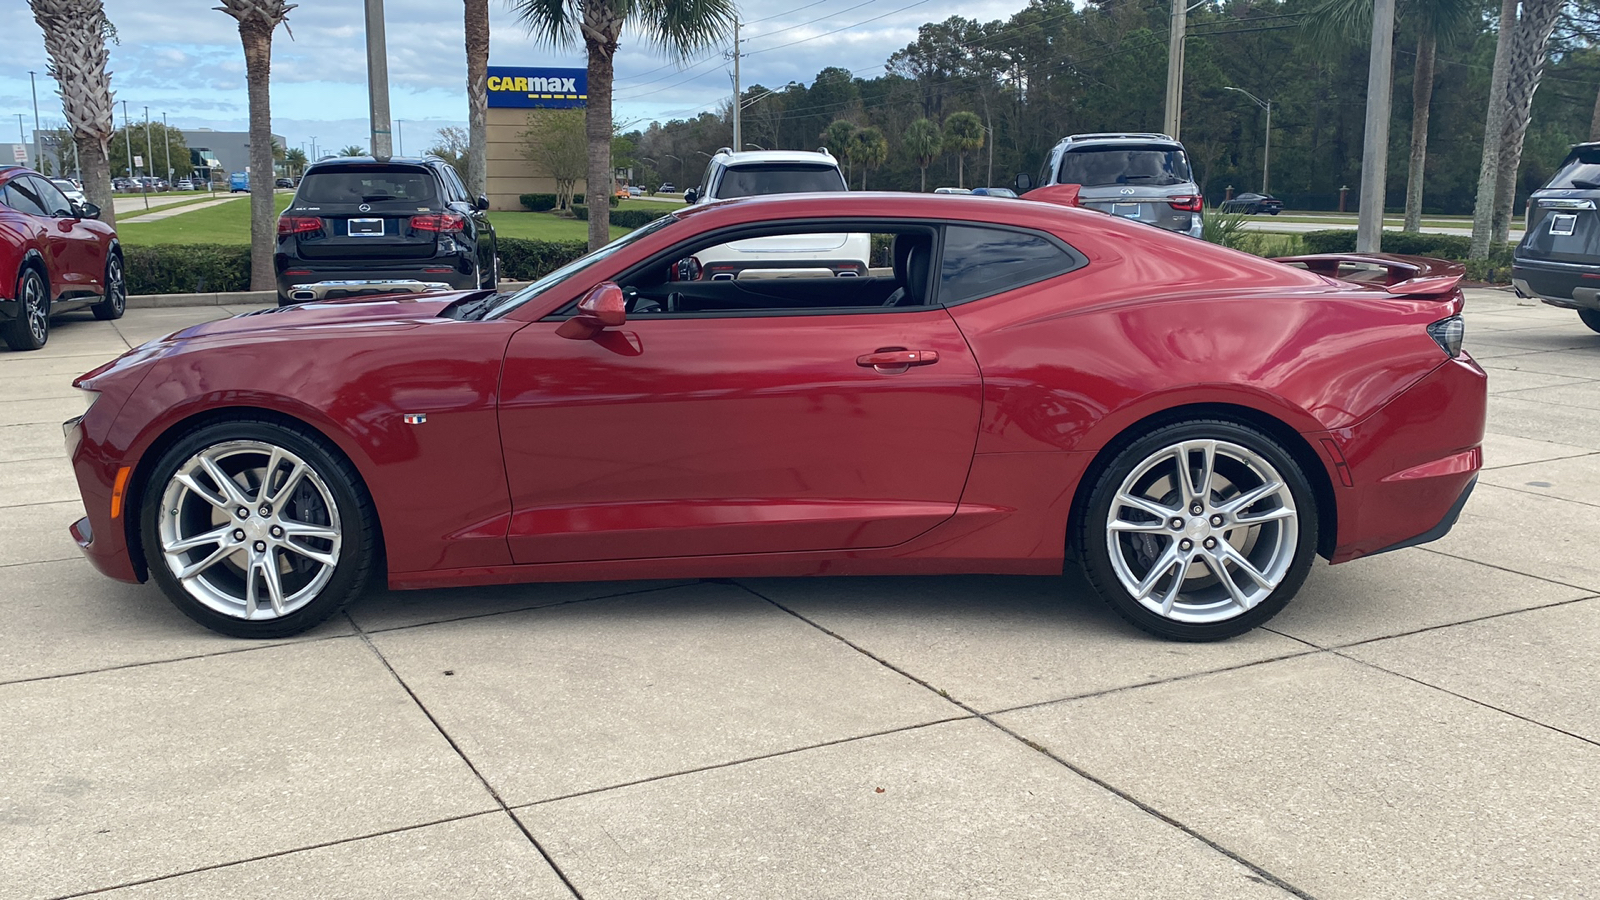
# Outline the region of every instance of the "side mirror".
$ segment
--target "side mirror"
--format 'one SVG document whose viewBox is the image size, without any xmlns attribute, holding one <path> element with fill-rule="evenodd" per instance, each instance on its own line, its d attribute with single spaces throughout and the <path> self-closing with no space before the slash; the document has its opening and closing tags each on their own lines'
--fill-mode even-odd
<svg viewBox="0 0 1600 900">
<path fill-rule="evenodd" d="M 592 339 L 604 329 L 624 324 L 626 320 L 626 298 L 620 286 L 613 282 L 603 282 L 592 290 L 579 302 L 576 315 L 564 322 L 556 330 L 557 336 L 577 340 Z"/>
<path fill-rule="evenodd" d="M 1026 173 L 1020 173 L 1015 177 L 1014 188 L 1019 195 L 1033 189 L 1033 181 L 1030 175 Z"/>
<path fill-rule="evenodd" d="M 94 219 L 98 219 L 101 213 L 101 208 L 94 203 L 86 202 L 79 207 L 83 218 Z"/>
<path fill-rule="evenodd" d="M 490 205 L 489 201 L 486 195 L 480 195 L 476 198 L 475 207 L 477 210 L 484 211 L 489 209 Z"/>
<path fill-rule="evenodd" d="M 687 189 L 684 194 L 684 202 L 689 205 L 696 203 L 699 198 L 698 192 L 694 189 Z"/>
<path fill-rule="evenodd" d="M 675 265 L 672 280 L 677 281 L 695 281 L 700 279 L 702 272 L 702 266 L 698 259 L 692 256 L 680 259 Z"/>
</svg>

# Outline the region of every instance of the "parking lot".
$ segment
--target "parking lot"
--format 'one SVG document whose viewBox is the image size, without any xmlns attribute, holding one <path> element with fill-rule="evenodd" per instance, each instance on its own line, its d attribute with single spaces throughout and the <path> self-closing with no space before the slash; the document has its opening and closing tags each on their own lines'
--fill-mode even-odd
<svg viewBox="0 0 1600 900">
<path fill-rule="evenodd" d="M 0 356 L 0 899 L 106 893 L 113 897 L 752 897 L 1581 897 L 1600 892 L 1600 416 L 1600 339 L 1572 314 L 1492 290 L 1469 290 L 1467 347 L 1491 373 L 1486 470 L 1455 532 L 1437 543 L 1312 572 L 1301 595 L 1268 627 L 1227 643 L 1191 646 L 1150 639 L 1111 614 L 1077 577 L 864 578 L 564 584 L 372 594 L 301 639 L 255 643 L 219 637 L 184 618 L 154 588 L 107 581 L 82 560 L 65 529 L 83 511 L 62 446 L 60 422 L 83 409 L 70 379 L 131 346 L 233 308 L 135 309 L 115 324 L 63 317 L 42 351 Z"/>
</svg>

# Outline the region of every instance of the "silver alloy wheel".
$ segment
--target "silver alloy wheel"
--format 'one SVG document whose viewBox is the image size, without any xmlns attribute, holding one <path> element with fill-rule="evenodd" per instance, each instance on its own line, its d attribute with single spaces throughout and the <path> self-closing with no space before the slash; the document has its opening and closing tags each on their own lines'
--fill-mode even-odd
<svg viewBox="0 0 1600 900">
<path fill-rule="evenodd" d="M 1122 587 L 1143 607 L 1167 619 L 1188 623 L 1214 623 L 1243 615 L 1269 597 L 1294 563 L 1299 537 L 1299 515 L 1286 480 L 1267 459 L 1247 447 L 1221 440 L 1188 440 L 1162 448 L 1146 457 L 1122 482 L 1112 502 L 1105 527 L 1110 560 Z"/>
<path fill-rule="evenodd" d="M 126 294 L 125 283 L 122 266 L 120 259 L 114 255 L 109 262 L 106 282 L 106 298 L 111 301 L 111 305 L 113 309 L 120 312 L 124 308 L 126 301 Z"/>
<path fill-rule="evenodd" d="M 46 341 L 48 332 L 48 311 L 42 279 L 34 272 L 24 279 L 23 298 L 23 308 L 30 333 L 36 343 L 42 344 Z"/>
<path fill-rule="evenodd" d="M 293 613 L 315 599 L 331 578 L 338 563 L 342 538 L 339 510 L 326 483 L 308 463 L 286 449 L 258 440 L 234 440 L 212 445 L 191 456 L 173 474 L 163 493 L 159 530 L 163 557 L 172 575 L 185 591 L 210 609 L 230 617 L 252 620 L 279 618 Z"/>
</svg>

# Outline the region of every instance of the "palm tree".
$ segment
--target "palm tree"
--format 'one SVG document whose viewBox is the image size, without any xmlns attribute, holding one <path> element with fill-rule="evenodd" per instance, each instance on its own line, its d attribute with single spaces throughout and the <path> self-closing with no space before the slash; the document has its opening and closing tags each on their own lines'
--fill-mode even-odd
<svg viewBox="0 0 1600 900">
<path fill-rule="evenodd" d="M 86 198 L 101 208 L 101 220 L 115 226 L 115 215 L 109 161 L 109 143 L 115 132 L 106 37 L 116 34 L 105 14 L 102 0 L 29 0 L 36 22 L 43 31 L 49 62 L 47 72 L 56 79 L 63 106 L 78 152 Z"/>
<path fill-rule="evenodd" d="M 271 45 L 274 31 L 281 23 L 287 29 L 287 14 L 297 5 L 278 0 L 221 0 L 222 5 L 216 8 L 236 19 L 245 57 L 249 114 L 250 171 L 266 176 L 251 179 L 251 289 L 259 291 L 273 290 L 275 286 L 273 257 L 276 241 L 276 212 L 274 204 L 273 153 L 270 100 Z"/>
<path fill-rule="evenodd" d="M 852 140 L 857 130 L 855 124 L 845 119 L 837 119 L 830 123 L 820 136 L 825 146 L 845 160 L 846 166 L 846 181 L 848 185 L 852 171 Z"/>
<path fill-rule="evenodd" d="M 915 159 L 921 172 L 919 191 L 926 192 L 926 170 L 942 150 L 942 135 L 938 125 L 929 119 L 923 118 L 910 123 L 904 135 L 903 145 L 907 153 Z"/>
<path fill-rule="evenodd" d="M 1410 154 L 1403 231 L 1420 231 L 1428 133 L 1438 45 L 1451 40 L 1476 21 L 1481 12 L 1478 0 L 1404 0 L 1397 10 L 1397 18 L 1415 29 L 1417 38 L 1413 76 L 1413 104 Z M 1371 35 L 1372 0 L 1324 0 L 1307 20 L 1307 31 L 1314 42 L 1326 45 L 1341 43 L 1364 43 Z"/>
<path fill-rule="evenodd" d="M 1472 259 L 1486 258 L 1492 243 L 1504 243 L 1508 235 L 1515 190 L 1515 179 L 1530 118 L 1533 96 L 1541 79 L 1552 32 L 1566 4 L 1561 0 L 1507 0 L 1502 5 L 1490 94 L 1472 238 L 1468 255 Z"/>
<path fill-rule="evenodd" d="M 964 187 L 964 154 L 983 148 L 985 136 L 981 120 L 972 112 L 962 111 L 951 114 L 945 122 L 942 144 L 944 149 L 954 151 L 958 160 L 958 187 Z"/>
<path fill-rule="evenodd" d="M 342 157 L 355 157 L 367 155 L 367 149 L 358 145 L 348 145 L 340 150 L 338 155 Z"/>
<path fill-rule="evenodd" d="M 471 195 L 475 197 L 487 194 L 486 178 L 487 158 L 487 66 L 490 44 L 488 0 L 464 0 L 465 46 L 467 62 L 467 93 L 469 104 L 469 146 L 465 181 Z"/>
<path fill-rule="evenodd" d="M 850 144 L 852 161 L 861 162 L 863 169 L 862 190 L 866 190 L 866 177 L 870 169 L 880 165 L 887 160 L 889 149 L 888 142 L 881 130 L 876 127 L 870 126 L 857 131 L 853 136 Z"/>
<path fill-rule="evenodd" d="M 285 152 L 284 162 L 291 176 L 303 174 L 308 162 L 307 156 L 304 150 L 300 148 L 291 148 Z"/>
<path fill-rule="evenodd" d="M 647 42 L 683 60 L 726 34 L 737 12 L 732 0 L 512 0 L 512 7 L 535 38 L 551 46 L 572 43 L 581 36 L 587 55 L 587 97 L 585 126 L 588 148 L 587 192 L 605 192 L 612 183 L 611 142 L 613 135 L 612 103 L 615 55 L 623 25 L 628 24 Z M 609 242 L 609 204 L 592 203 L 589 215 L 589 245 L 594 250 Z"/>
</svg>

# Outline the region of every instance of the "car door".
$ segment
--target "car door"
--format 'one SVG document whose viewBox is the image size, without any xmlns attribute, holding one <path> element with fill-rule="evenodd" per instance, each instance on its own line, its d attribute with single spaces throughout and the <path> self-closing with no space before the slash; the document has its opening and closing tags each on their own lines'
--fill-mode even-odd
<svg viewBox="0 0 1600 900">
<path fill-rule="evenodd" d="M 457 203 L 459 212 L 466 217 L 471 224 L 469 232 L 475 243 L 475 250 L 480 272 L 488 274 L 493 271 L 495 252 L 495 236 L 486 210 L 481 210 L 453 167 L 442 163 L 439 167 L 439 174 L 446 184 L 453 201 Z"/>
<path fill-rule="evenodd" d="M 636 314 L 624 325 L 580 341 L 560 337 L 557 321 L 535 321 L 511 339 L 502 380 L 501 429 L 513 509 L 509 540 L 516 563 L 864 549 L 897 545 L 924 533 L 955 513 L 971 461 L 982 403 L 979 367 L 950 314 L 940 306 L 885 307 L 879 299 L 869 308 Z"/>
<path fill-rule="evenodd" d="M 27 175 L 13 180 L 12 184 L 38 203 L 47 216 L 43 231 L 52 285 L 52 296 L 59 297 L 100 293 L 103 280 L 104 263 L 100 235 L 84 225 L 84 220 L 74 213 L 71 203 L 60 190 L 40 176 Z"/>
</svg>

